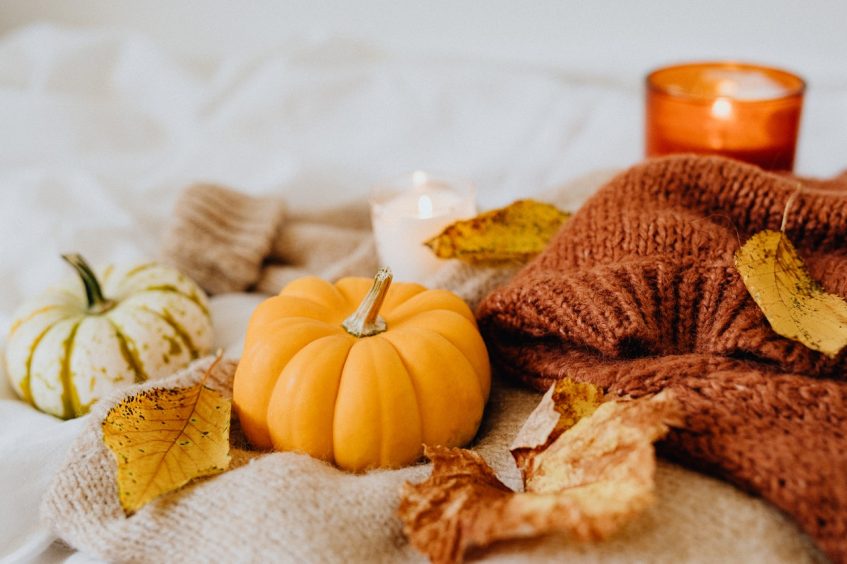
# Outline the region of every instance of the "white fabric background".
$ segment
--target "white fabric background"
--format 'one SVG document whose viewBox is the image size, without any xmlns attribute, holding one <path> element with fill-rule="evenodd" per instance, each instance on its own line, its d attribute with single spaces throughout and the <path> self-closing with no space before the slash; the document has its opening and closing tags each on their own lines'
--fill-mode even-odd
<svg viewBox="0 0 847 564">
<path fill-rule="evenodd" d="M 584 69 L 489 62 L 467 57 L 391 54 L 371 44 L 341 39 L 289 40 L 285 46 L 242 54 L 225 52 L 198 65 L 161 47 L 161 43 L 133 33 L 34 25 L 0 38 L 0 333 L 6 333 L 14 308 L 68 272 L 57 256 L 66 251 L 81 251 L 94 263 L 131 261 L 153 255 L 179 188 L 198 179 L 216 181 L 253 194 L 277 195 L 295 209 L 317 209 L 363 198 L 375 181 L 417 168 L 441 171 L 473 180 L 478 186 L 480 208 L 495 206 L 565 183 L 599 168 L 621 168 L 639 160 L 642 152 L 642 106 L 639 77 L 613 71 L 585 74 Z M 12 561 L 63 559 L 67 554 L 49 546 L 53 539 L 37 525 L 39 496 L 81 422 L 61 422 L 19 403 L 0 374 L 0 556 Z M 829 61 L 820 61 L 813 71 L 823 78 L 809 91 L 797 169 L 804 174 L 831 175 L 847 165 L 847 67 L 838 75 L 829 74 Z M 235 348 L 255 297 L 225 296 L 213 300 L 219 344 Z"/>
</svg>

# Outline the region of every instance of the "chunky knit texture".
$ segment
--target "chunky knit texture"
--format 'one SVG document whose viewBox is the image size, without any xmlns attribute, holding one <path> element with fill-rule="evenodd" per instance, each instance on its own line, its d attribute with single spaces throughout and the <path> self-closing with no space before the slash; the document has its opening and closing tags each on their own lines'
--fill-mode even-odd
<svg viewBox="0 0 847 564">
<path fill-rule="evenodd" d="M 685 427 L 674 432 L 663 446 L 666 454 L 694 468 L 712 473 L 764 497 L 792 516 L 833 561 L 847 561 L 847 352 L 831 359 L 775 334 L 745 288 L 732 262 L 739 244 L 759 230 L 780 228 L 786 201 L 802 186 L 789 213 L 785 231 L 806 262 L 813 277 L 828 291 L 847 297 L 847 174 L 826 182 L 766 173 L 757 168 L 717 157 L 670 157 L 634 167 L 605 185 L 563 228 L 548 248 L 508 283 L 485 298 L 477 312 L 495 363 L 502 371 L 542 391 L 562 376 L 589 381 L 621 394 L 643 395 L 669 387 L 675 390 L 687 413 Z"/>
<path fill-rule="evenodd" d="M 210 293 L 242 291 L 255 284 L 259 279 L 260 267 L 271 249 L 283 212 L 282 202 L 271 198 L 245 198 L 236 192 L 223 187 L 209 184 L 195 184 L 182 191 L 176 206 L 174 217 L 165 234 L 162 255 L 164 261 L 177 266 Z"/>
</svg>

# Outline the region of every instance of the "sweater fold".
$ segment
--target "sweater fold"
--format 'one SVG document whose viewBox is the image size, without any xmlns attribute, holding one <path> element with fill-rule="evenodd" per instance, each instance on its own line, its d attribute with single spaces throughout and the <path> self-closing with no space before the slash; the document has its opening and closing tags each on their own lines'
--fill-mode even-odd
<svg viewBox="0 0 847 564">
<path fill-rule="evenodd" d="M 785 233 L 798 249 L 814 278 L 829 292 L 847 297 L 847 173 L 830 180 L 814 180 L 765 172 L 756 167 L 718 157 L 675 156 L 646 162 L 619 175 L 596 193 L 559 232 L 547 249 L 513 278 L 481 301 L 477 314 L 497 369 L 541 391 L 562 377 L 593 382 L 613 392 L 637 396 L 674 388 L 686 414 L 686 426 L 673 432 L 663 447 L 668 456 L 723 478 L 764 497 L 792 516 L 834 561 L 847 563 L 847 352 L 832 359 L 774 333 L 735 269 L 733 256 L 739 245 L 761 229 L 780 229 L 787 203 L 793 199 L 785 223 Z"/>
</svg>

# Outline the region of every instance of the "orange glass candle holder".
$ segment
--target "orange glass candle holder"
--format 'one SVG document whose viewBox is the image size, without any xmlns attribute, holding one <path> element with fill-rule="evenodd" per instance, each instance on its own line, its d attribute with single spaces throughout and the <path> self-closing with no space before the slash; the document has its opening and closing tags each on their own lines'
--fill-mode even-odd
<svg viewBox="0 0 847 564">
<path fill-rule="evenodd" d="M 780 69 L 735 62 L 704 62 L 665 67 L 650 73 L 646 80 L 646 155 L 650 157 L 676 153 L 718 154 L 751 163 L 769 170 L 792 170 L 793 166 L 805 84 L 800 77 Z"/>
</svg>

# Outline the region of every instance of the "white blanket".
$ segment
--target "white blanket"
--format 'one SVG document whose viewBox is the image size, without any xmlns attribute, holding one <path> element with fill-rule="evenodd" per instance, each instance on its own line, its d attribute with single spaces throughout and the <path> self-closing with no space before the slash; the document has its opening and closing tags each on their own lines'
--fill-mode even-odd
<svg viewBox="0 0 847 564">
<path fill-rule="evenodd" d="M 640 83 L 620 83 L 612 77 L 591 81 L 574 74 L 469 61 L 391 58 L 359 44 L 331 41 L 303 44 L 259 56 L 222 58 L 202 67 L 184 66 L 144 38 L 109 32 L 63 30 L 44 26 L 25 29 L 0 41 L 0 242 L 0 331 L 4 335 L 17 305 L 68 273 L 58 254 L 78 250 L 94 264 L 131 261 L 155 255 L 159 237 L 180 187 L 197 180 L 213 180 L 252 194 L 278 195 L 296 210 L 313 210 L 361 199 L 378 180 L 419 168 L 470 178 L 477 184 L 481 209 L 502 204 L 573 180 L 593 170 L 625 167 L 642 158 L 642 107 Z M 80 426 L 80 420 L 65 422 L 38 413 L 19 401 L 0 374 L 0 555 L 13 560 L 54 560 L 67 555 L 49 546 L 54 539 L 38 525 L 38 506 L 42 491 Z M 847 72 L 843 76 L 809 92 L 797 169 L 802 174 L 831 175 L 847 165 Z M 219 343 L 234 354 L 256 296 L 223 296 L 212 300 Z"/>
</svg>

